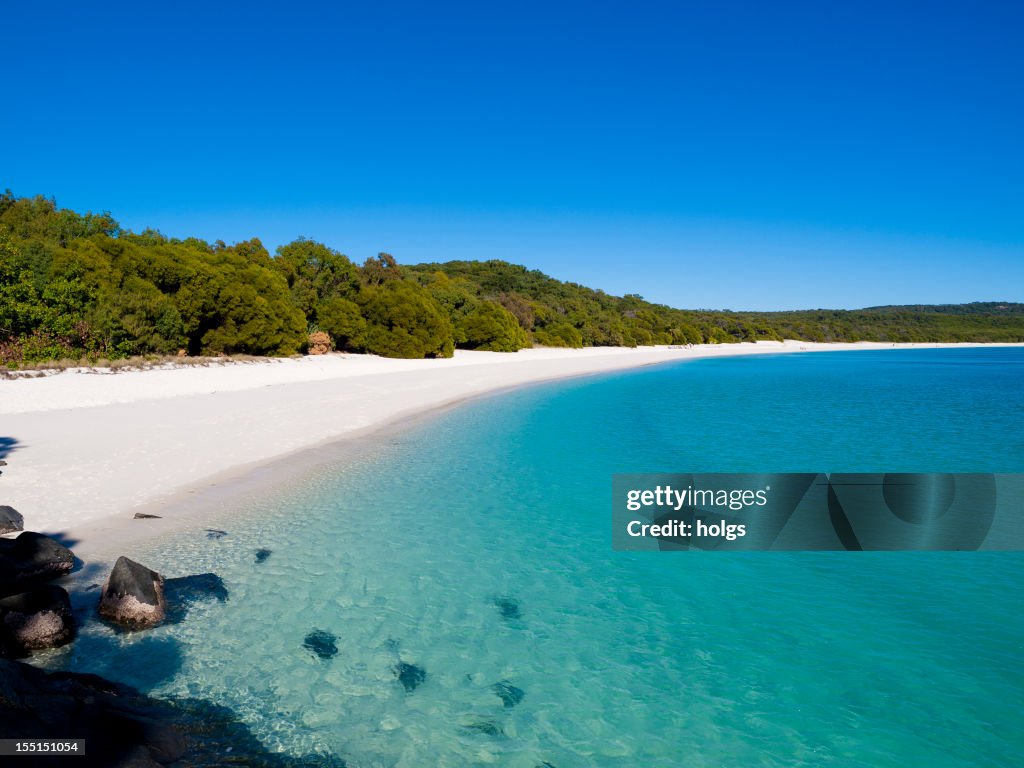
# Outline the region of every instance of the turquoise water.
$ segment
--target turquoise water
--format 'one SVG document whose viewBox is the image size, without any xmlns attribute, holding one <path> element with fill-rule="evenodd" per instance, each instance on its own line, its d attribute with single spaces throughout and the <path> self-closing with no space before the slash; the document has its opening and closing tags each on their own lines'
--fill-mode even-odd
<svg viewBox="0 0 1024 768">
<path fill-rule="evenodd" d="M 370 447 L 357 460 L 318 472 L 249 504 L 245 515 L 214 523 L 229 533 L 218 540 L 192 530 L 138 557 L 169 576 L 215 570 L 231 592 L 227 603 L 199 603 L 180 624 L 133 635 L 115 635 L 96 623 L 87 627 L 67 662 L 165 695 L 201 697 L 229 705 L 274 751 L 336 753 L 353 766 L 872 766 L 1016 766 L 1024 749 L 1024 555 L 992 553 L 612 553 L 610 546 L 611 473 L 658 471 L 1024 471 L 1024 349 L 859 352 L 704 360 L 533 387 L 470 403 Z M 315 628 L 336 634 L 338 654 L 326 661 L 303 649 L 303 638 Z M 426 670 L 423 684 L 407 693 L 392 670 L 400 660 Z M 491 686 L 504 681 L 525 693 L 509 708 Z M 274 551 L 262 564 L 254 560 L 259 547 Z"/>
</svg>

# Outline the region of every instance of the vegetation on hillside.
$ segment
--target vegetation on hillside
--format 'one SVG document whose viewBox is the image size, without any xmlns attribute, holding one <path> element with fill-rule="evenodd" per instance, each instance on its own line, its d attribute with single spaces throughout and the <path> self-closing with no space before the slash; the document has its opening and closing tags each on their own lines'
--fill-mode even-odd
<svg viewBox="0 0 1024 768">
<path fill-rule="evenodd" d="M 501 261 L 465 262 L 400 266 L 386 253 L 358 265 L 326 245 L 302 238 L 283 246 L 272 257 L 257 238 L 234 244 L 167 237 L 151 229 L 139 233 L 123 230 L 109 214 L 77 214 L 44 197 L 17 198 L 8 192 L 0 196 L 0 364 L 12 367 L 58 359 L 119 359 L 142 355 L 287 355 L 306 351 L 311 332 L 326 332 L 335 348 L 398 357 L 449 357 L 455 347 L 508 352 L 533 345 L 564 346 L 724 343 L 792 338 L 825 341 L 1024 341 L 1024 305 L 1009 303 L 871 308 L 853 311 L 818 310 L 772 313 L 684 310 L 653 304 L 636 295 L 617 297 Z"/>
<path fill-rule="evenodd" d="M 538 271 L 500 261 L 473 262 L 455 261 L 442 264 L 426 264 L 404 267 L 404 271 L 437 295 L 459 295 L 463 304 L 479 299 L 495 301 L 512 313 L 537 344 L 564 346 L 677 344 L 796 339 L 819 341 L 944 342 L 970 341 L 987 342 L 1024 342 L 1024 303 L 982 302 L 961 305 L 876 307 L 858 310 L 814 310 L 779 312 L 739 312 L 677 309 L 650 303 L 635 295 L 616 297 L 572 283 L 561 282 Z"/>
</svg>

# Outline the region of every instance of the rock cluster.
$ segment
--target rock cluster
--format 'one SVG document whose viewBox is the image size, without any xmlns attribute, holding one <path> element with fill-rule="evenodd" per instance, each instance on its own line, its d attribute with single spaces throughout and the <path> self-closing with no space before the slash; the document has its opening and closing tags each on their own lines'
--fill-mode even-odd
<svg viewBox="0 0 1024 768">
<path fill-rule="evenodd" d="M 71 573 L 76 563 L 73 552 L 54 538 L 33 531 L 22 531 L 16 538 L 0 537 L 0 658 L 20 658 L 38 650 L 58 647 L 71 641 L 75 634 L 75 620 L 69 595 L 64 588 L 50 582 Z M 168 616 L 163 577 L 148 568 L 122 556 L 116 563 L 102 589 L 99 607 L 100 615 L 126 629 L 146 629 L 162 622 Z M 226 599 L 226 589 L 213 573 L 179 580 L 194 590 L 205 591 L 218 599 Z M 0 531 L 8 534 L 23 528 L 23 517 L 11 507 L 0 507 Z"/>
<path fill-rule="evenodd" d="M 0 538 L 0 658 L 15 658 L 27 655 L 33 651 L 62 646 L 74 638 L 75 626 L 68 593 L 61 587 L 47 582 L 67 574 L 73 569 L 75 560 L 72 552 L 54 539 L 35 532 L 23 532 L 15 538 Z M 9 533 L 22 530 L 22 516 L 10 507 L 0 507 L 0 532 Z"/>
<path fill-rule="evenodd" d="M 62 646 L 71 641 L 75 634 L 75 622 L 69 595 L 64 588 L 50 582 L 71 573 L 76 563 L 73 552 L 54 538 L 35 532 L 24 530 L 24 517 L 11 506 L 0 505 L 0 659 L 25 657 L 34 651 Z M 0 459 L 0 466 L 6 466 L 6 462 Z"/>
<path fill-rule="evenodd" d="M 131 688 L 88 674 L 48 673 L 14 659 L 38 650 L 64 645 L 74 639 L 75 625 L 70 597 L 64 588 L 50 582 L 71 572 L 77 564 L 72 551 L 55 539 L 35 532 L 23 532 L 23 517 L 11 507 L 0 506 L 0 739 L 85 738 L 86 750 L 82 764 L 123 768 L 149 768 L 220 765 L 226 763 L 285 768 L 345 768 L 345 760 L 327 754 L 295 758 L 268 752 L 230 710 L 205 701 L 182 699 L 171 702 L 152 699 Z M 228 600 L 228 591 L 220 577 L 210 572 L 170 580 L 129 558 L 119 557 L 100 593 L 99 615 L 127 629 L 138 630 L 181 617 L 195 600 Z M 18 761 L 26 766 L 49 765 L 53 758 L 28 756 Z M 213 538 L 221 538 L 227 532 L 215 531 Z M 2 536 L 21 532 L 15 539 Z"/>
</svg>

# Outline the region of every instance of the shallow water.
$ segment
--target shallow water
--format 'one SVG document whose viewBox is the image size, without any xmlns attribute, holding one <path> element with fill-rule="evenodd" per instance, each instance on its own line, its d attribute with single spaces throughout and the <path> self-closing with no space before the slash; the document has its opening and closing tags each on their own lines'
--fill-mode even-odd
<svg viewBox="0 0 1024 768">
<path fill-rule="evenodd" d="M 325 469 L 265 495 L 242 515 L 215 522 L 228 535 L 213 539 L 197 528 L 137 556 L 168 576 L 214 571 L 223 577 L 230 599 L 197 603 L 180 623 L 133 635 L 118 635 L 94 622 L 57 662 L 127 681 L 159 696 L 200 696 L 229 706 L 274 750 L 334 752 L 354 766 L 786 766 L 1012 766 L 1024 750 L 1024 555 L 999 553 L 612 553 L 610 542 L 611 473 L 646 471 L 1024 471 L 1024 349 L 883 351 L 702 360 L 538 386 L 474 402 L 369 447 L 356 461 Z M 338 653 L 327 660 L 303 645 L 309 632 L 333 633 Z M 394 672 L 400 662 L 426 670 L 423 682 L 408 692 Z"/>
</svg>

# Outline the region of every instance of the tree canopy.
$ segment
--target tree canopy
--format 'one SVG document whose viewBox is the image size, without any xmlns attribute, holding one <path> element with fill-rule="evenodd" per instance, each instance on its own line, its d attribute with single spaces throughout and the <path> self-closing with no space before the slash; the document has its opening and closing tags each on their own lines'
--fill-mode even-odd
<svg viewBox="0 0 1024 768">
<path fill-rule="evenodd" d="M 510 352 L 534 345 L 567 346 L 726 343 L 792 338 L 820 341 L 1024 341 L 1024 305 L 1008 302 L 764 313 L 677 309 L 648 302 L 637 295 L 614 296 L 503 261 L 461 261 L 403 266 L 385 252 L 359 266 L 329 246 L 302 237 L 278 248 L 272 257 L 257 238 L 230 245 L 193 238 L 170 238 L 153 229 L 135 233 L 122 228 L 108 212 L 80 214 L 57 206 L 52 197 L 17 198 L 8 191 L 0 196 L 0 364 L 15 367 L 55 358 L 118 358 L 134 355 L 217 354 L 288 355 L 304 351 L 311 332 L 326 331 L 336 349 L 400 357 L 450 357 L 455 347 Z"/>
</svg>

